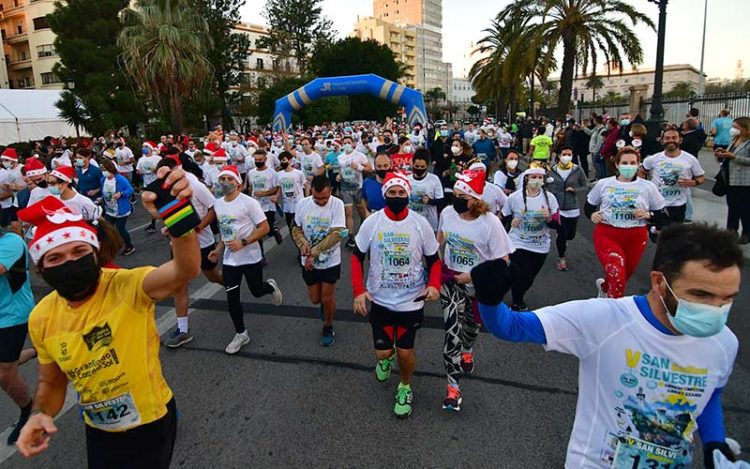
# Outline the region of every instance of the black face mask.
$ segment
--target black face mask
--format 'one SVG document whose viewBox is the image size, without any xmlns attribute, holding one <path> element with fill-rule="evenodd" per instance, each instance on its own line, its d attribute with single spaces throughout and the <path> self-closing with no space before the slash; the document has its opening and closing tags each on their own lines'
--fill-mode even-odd
<svg viewBox="0 0 750 469">
<path fill-rule="evenodd" d="M 385 202 L 387 207 L 394 213 L 398 215 L 405 209 L 408 207 L 409 201 L 408 197 L 385 197 Z"/>
<path fill-rule="evenodd" d="M 58 266 L 46 268 L 42 271 L 42 276 L 46 282 L 56 290 L 60 296 L 70 301 L 80 301 L 90 296 L 96 289 L 101 272 L 100 268 L 96 261 L 94 253 L 91 253 L 76 260 L 66 262 Z"/>
<path fill-rule="evenodd" d="M 260 169 L 261 168 L 265 166 L 265 162 L 260 162 L 256 161 L 255 163 L 256 167 Z"/>
<path fill-rule="evenodd" d="M 47 188 L 48 187 L 48 183 L 46 180 L 42 180 L 36 183 L 35 183 L 37 187 L 43 188 Z"/>
<path fill-rule="evenodd" d="M 287 169 L 287 168 L 289 165 L 289 163 L 287 162 L 285 163 L 280 163 L 281 170 L 282 169 Z"/>
<path fill-rule="evenodd" d="M 384 138 L 384 143 L 387 145 L 391 143 L 391 138 L 387 137 Z"/>
<path fill-rule="evenodd" d="M 384 179 L 386 176 L 388 172 L 388 170 L 377 170 L 376 173 L 379 178 Z"/>
<path fill-rule="evenodd" d="M 457 197 L 454 197 L 453 200 L 452 205 L 455 211 L 459 214 L 466 213 L 469 209 L 468 204 L 469 200 Z"/>
<path fill-rule="evenodd" d="M 427 171 L 426 169 L 418 169 L 412 168 L 413 174 L 419 179 L 420 179 L 424 177 Z"/>
</svg>

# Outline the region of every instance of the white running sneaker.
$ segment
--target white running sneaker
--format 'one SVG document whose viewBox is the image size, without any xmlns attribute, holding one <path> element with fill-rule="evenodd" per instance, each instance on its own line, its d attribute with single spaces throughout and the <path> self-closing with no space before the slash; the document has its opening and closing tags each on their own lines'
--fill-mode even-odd
<svg viewBox="0 0 750 469">
<path fill-rule="evenodd" d="M 226 348 L 225 351 L 228 354 L 235 354 L 240 351 L 241 348 L 246 345 L 249 344 L 250 340 L 248 333 L 245 331 L 242 333 L 236 333 L 233 339 Z"/>
<path fill-rule="evenodd" d="M 283 295 L 276 282 L 274 279 L 268 279 L 267 282 L 273 287 L 274 291 L 272 294 L 272 303 L 274 306 L 278 306 L 282 304 L 283 300 Z"/>
<path fill-rule="evenodd" d="M 597 294 L 597 298 L 608 298 L 608 294 L 603 291 L 602 287 L 605 282 L 605 279 L 599 277 L 596 281 Z"/>
</svg>

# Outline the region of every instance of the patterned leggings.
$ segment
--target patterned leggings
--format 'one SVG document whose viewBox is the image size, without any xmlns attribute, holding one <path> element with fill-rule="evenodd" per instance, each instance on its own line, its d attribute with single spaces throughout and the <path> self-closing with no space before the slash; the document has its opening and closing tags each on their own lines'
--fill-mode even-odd
<svg viewBox="0 0 750 469">
<path fill-rule="evenodd" d="M 461 366 L 461 358 L 462 352 L 471 352 L 479 332 L 480 326 L 474 319 L 473 308 L 473 298 L 469 293 L 466 286 L 451 281 L 443 284 L 440 291 L 440 297 L 444 320 L 445 338 L 443 354 L 446 373 L 449 384 L 457 385 L 459 377 L 462 373 Z"/>
</svg>

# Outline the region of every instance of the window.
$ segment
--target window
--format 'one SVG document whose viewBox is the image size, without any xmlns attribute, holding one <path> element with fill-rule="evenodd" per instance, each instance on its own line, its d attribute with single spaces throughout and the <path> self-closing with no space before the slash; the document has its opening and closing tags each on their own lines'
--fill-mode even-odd
<svg viewBox="0 0 750 469">
<path fill-rule="evenodd" d="M 17 26 L 17 34 L 23 34 L 23 29 L 22 24 L 19 23 Z"/>
<path fill-rule="evenodd" d="M 37 46 L 37 51 L 39 59 L 40 58 L 48 57 L 52 57 L 56 55 L 55 51 L 54 50 L 53 45 L 49 44 L 51 45 L 45 45 Z"/>
<path fill-rule="evenodd" d="M 25 61 L 29 59 L 28 55 L 26 51 L 22 51 L 20 54 L 19 60 L 21 61 Z"/>
<path fill-rule="evenodd" d="M 262 58 L 257 58 L 256 61 L 256 68 L 259 70 L 263 70 L 264 68 L 264 62 Z"/>
<path fill-rule="evenodd" d="M 42 83 L 45 85 L 57 83 L 61 82 L 60 81 L 54 73 L 48 72 L 50 73 L 41 73 Z"/>
<path fill-rule="evenodd" d="M 49 29 L 49 25 L 48 25 L 46 17 L 42 16 L 42 17 L 33 18 L 34 30 L 46 29 Z"/>
<path fill-rule="evenodd" d="M 258 77 L 257 82 L 258 89 L 259 88 L 265 88 L 266 84 L 266 79 L 262 77 Z"/>
</svg>

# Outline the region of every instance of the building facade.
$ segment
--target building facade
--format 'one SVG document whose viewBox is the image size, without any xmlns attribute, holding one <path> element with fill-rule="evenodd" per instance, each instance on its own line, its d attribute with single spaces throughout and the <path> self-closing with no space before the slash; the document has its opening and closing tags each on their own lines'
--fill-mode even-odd
<svg viewBox="0 0 750 469">
<path fill-rule="evenodd" d="M 263 48 L 259 41 L 268 36 L 268 30 L 265 26 L 247 23 L 239 23 L 234 27 L 234 32 L 248 35 L 250 43 L 250 49 L 245 60 L 245 69 L 243 75 L 242 87 L 251 93 L 271 85 L 275 79 L 280 78 L 299 75 L 299 70 L 295 58 L 291 56 L 280 56 L 271 54 L 267 49 Z"/>
<path fill-rule="evenodd" d="M 376 18 L 404 27 L 410 27 L 414 29 L 417 39 L 416 70 L 417 74 L 416 83 L 418 89 L 425 91 L 435 88 L 440 88 L 448 94 L 452 88 L 452 65 L 447 63 L 443 62 L 442 33 L 442 0 L 373 0 L 373 11 Z"/>
<path fill-rule="evenodd" d="M 605 72 L 597 72 L 605 86 L 596 90 L 597 99 L 605 95 L 609 92 L 614 92 L 623 96 L 628 96 L 630 92 L 630 87 L 636 85 L 647 85 L 648 89 L 644 94 L 649 97 L 653 94 L 653 88 L 655 73 L 653 69 L 634 69 L 620 72 L 613 70 L 608 78 Z M 672 90 L 678 83 L 687 82 L 693 84 L 693 89 L 697 92 L 700 85 L 700 71 L 688 64 L 664 65 L 663 84 L 663 93 Z M 585 86 L 590 76 L 580 75 L 574 80 L 573 89 L 578 91 L 578 101 L 590 102 L 593 97 L 593 91 Z M 551 82 L 559 84 L 559 77 L 550 79 Z"/>
<path fill-rule="evenodd" d="M 399 81 L 404 85 L 413 88 L 417 88 L 417 34 L 415 28 L 403 28 L 384 20 L 372 17 L 358 18 L 351 36 L 364 40 L 373 40 L 388 47 L 395 55 L 396 60 L 404 64 L 405 76 Z"/>
<path fill-rule="evenodd" d="M 3 55 L 0 59 L 0 88 L 25 89 L 63 89 L 63 84 L 52 71 L 59 58 L 53 47 L 55 36 L 46 21 L 46 15 L 53 12 L 56 0 L 0 0 L 0 34 L 2 38 Z"/>
<path fill-rule="evenodd" d="M 458 106 L 467 107 L 472 105 L 471 99 L 475 94 L 471 81 L 466 78 L 453 78 L 451 92 L 448 99 Z"/>
</svg>

